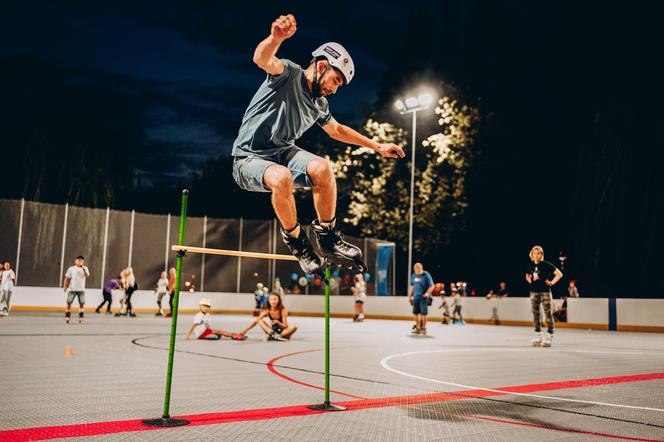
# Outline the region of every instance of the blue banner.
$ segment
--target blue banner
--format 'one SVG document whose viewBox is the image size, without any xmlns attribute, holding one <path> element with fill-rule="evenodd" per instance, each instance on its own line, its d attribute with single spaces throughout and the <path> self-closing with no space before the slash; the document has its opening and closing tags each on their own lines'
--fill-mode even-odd
<svg viewBox="0 0 664 442">
<path fill-rule="evenodd" d="M 388 278 L 389 274 L 389 269 L 392 259 L 392 255 L 394 251 L 394 244 L 378 244 L 376 262 L 375 276 L 376 280 L 376 295 L 385 296 L 390 295 L 389 290 L 389 282 Z"/>
</svg>

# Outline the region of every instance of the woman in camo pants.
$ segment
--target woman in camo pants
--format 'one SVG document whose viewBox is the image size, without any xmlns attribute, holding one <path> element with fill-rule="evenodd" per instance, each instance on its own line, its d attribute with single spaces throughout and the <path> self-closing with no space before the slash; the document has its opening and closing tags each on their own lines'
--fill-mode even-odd
<svg viewBox="0 0 664 442">
<path fill-rule="evenodd" d="M 533 346 L 550 347 L 552 342 L 554 327 L 552 308 L 552 298 L 551 287 L 557 283 L 563 276 L 562 272 L 552 264 L 544 260 L 544 252 L 542 246 L 536 245 L 531 250 L 529 255 L 531 262 L 526 271 L 525 278 L 530 287 L 530 296 L 535 326 L 535 336 L 531 342 Z M 547 327 L 547 332 L 542 336 L 541 328 L 540 305 L 543 305 Z"/>
</svg>

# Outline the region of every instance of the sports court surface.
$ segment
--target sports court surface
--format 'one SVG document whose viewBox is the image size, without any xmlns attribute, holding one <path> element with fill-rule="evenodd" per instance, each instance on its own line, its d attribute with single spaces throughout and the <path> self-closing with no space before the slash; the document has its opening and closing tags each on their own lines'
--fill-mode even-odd
<svg viewBox="0 0 664 442">
<path fill-rule="evenodd" d="M 134 318 L 118 318 L 89 314 L 84 325 L 65 324 L 63 314 L 17 312 L 0 320 L 0 441 L 56 439 L 119 441 L 172 441 L 203 440 L 236 441 L 327 440 L 350 441 L 458 441 L 664 440 L 664 334 L 557 329 L 552 348 L 531 348 L 531 328 L 481 325 L 444 325 L 430 320 L 428 337 L 409 335 L 411 322 L 378 320 L 354 323 L 349 319 L 332 319 L 331 400 L 348 406 L 348 411 L 322 413 L 307 409 L 307 405 L 323 402 L 323 318 L 291 317 L 300 328 L 291 342 L 263 342 L 260 330 L 253 329 L 246 341 L 185 341 L 183 337 L 193 316 L 179 316 L 171 405 L 171 417 L 187 416 L 190 426 L 159 430 L 141 425 L 141 418 L 156 418 L 162 415 L 169 328 L 169 321 L 145 315 Z M 249 316 L 213 315 L 213 327 L 237 332 L 251 320 Z"/>
</svg>

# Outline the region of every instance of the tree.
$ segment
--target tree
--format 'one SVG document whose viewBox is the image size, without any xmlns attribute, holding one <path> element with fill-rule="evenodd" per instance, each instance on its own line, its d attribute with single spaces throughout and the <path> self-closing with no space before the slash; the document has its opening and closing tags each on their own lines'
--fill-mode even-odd
<svg viewBox="0 0 664 442">
<path fill-rule="evenodd" d="M 479 110 L 449 97 L 443 97 L 439 101 L 435 111 L 439 118 L 438 123 L 440 131 L 427 137 L 417 151 L 415 178 L 416 184 L 414 207 L 414 248 L 424 255 L 434 247 L 449 243 L 453 233 L 463 227 L 462 216 L 468 204 L 466 189 L 466 178 L 475 155 L 472 150 L 479 121 Z M 409 207 L 410 162 L 391 159 L 376 155 L 369 149 L 348 146 L 334 158 L 330 159 L 338 181 L 341 207 L 344 221 L 356 227 L 362 235 L 380 237 L 399 243 L 404 250 L 407 244 Z M 369 119 L 364 126 L 365 133 L 371 138 L 379 142 L 392 142 L 406 147 L 407 131 L 389 123 L 383 123 Z"/>
</svg>

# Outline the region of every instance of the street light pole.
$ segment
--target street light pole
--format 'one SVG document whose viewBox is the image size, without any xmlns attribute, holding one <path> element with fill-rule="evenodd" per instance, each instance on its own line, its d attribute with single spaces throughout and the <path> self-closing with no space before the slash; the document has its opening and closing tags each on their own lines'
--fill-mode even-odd
<svg viewBox="0 0 664 442">
<path fill-rule="evenodd" d="M 399 110 L 402 115 L 412 113 L 412 139 L 411 143 L 412 149 L 411 172 L 410 193 L 409 216 L 409 232 L 408 249 L 407 286 L 406 295 L 410 286 L 410 279 L 412 264 L 413 230 L 414 218 L 414 197 L 415 175 L 416 143 L 416 134 L 417 112 L 423 110 L 428 109 L 429 105 L 433 102 L 433 97 L 429 94 L 423 93 L 416 97 L 408 97 L 403 101 L 400 99 L 395 102 L 395 107 Z"/>
<path fill-rule="evenodd" d="M 410 287 L 410 277 L 412 266 L 412 238 L 413 234 L 414 202 L 414 192 L 415 170 L 416 148 L 416 119 L 417 111 L 412 111 L 412 140 L 411 144 L 412 148 L 411 173 L 410 192 L 409 224 L 409 232 L 408 255 L 407 278 L 406 277 L 407 286 L 406 295 Z"/>
</svg>

